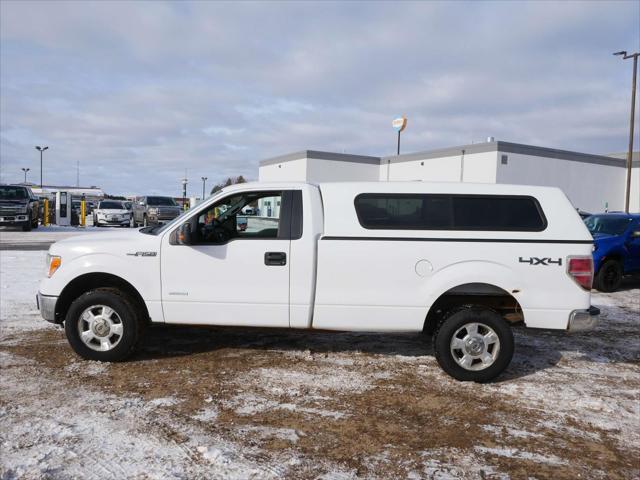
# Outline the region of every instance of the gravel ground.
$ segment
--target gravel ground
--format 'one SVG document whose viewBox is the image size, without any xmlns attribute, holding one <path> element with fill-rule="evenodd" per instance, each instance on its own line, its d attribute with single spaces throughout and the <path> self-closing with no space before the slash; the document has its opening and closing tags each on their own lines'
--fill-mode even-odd
<svg viewBox="0 0 640 480">
<path fill-rule="evenodd" d="M 109 364 L 81 361 L 68 347 L 62 330 L 39 319 L 34 301 L 46 251 L 0 251 L 0 478 L 119 478 L 151 479 L 170 478 L 322 478 L 331 479 L 374 478 L 640 478 L 640 289 L 633 282 L 615 294 L 594 294 L 593 303 L 602 309 L 602 323 L 595 332 L 573 335 L 516 329 L 516 353 L 509 370 L 494 383 L 482 385 L 456 382 L 442 373 L 433 357 L 429 337 L 411 334 L 317 333 L 274 330 L 158 327 L 148 330 L 141 352 L 127 363 Z"/>
</svg>

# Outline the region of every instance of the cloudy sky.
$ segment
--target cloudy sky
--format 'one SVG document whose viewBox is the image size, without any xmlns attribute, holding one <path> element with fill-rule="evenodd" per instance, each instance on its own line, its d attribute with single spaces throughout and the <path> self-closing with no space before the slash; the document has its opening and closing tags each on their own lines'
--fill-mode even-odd
<svg viewBox="0 0 640 480">
<path fill-rule="evenodd" d="M 627 145 L 631 63 L 610 55 L 617 50 L 637 51 L 640 47 L 640 1 L 548 2 L 414 2 L 410 3 L 182 2 L 38 2 L 1 0 L 0 101 L 0 182 L 22 181 L 21 167 L 31 167 L 30 180 L 39 181 L 39 156 L 33 145 L 46 145 L 44 183 L 76 185 L 76 163 L 80 161 L 80 184 L 99 185 L 111 194 L 150 193 L 180 195 L 180 181 L 187 167 L 191 194 L 201 192 L 200 176 L 207 176 L 210 183 L 234 174 L 256 179 L 260 159 L 305 149 L 376 155 L 394 154 L 396 136 L 389 123 L 397 115 L 406 114 L 410 121 L 403 137 L 404 153 L 481 141 L 490 135 L 502 140 L 595 153 L 624 151 Z"/>
</svg>

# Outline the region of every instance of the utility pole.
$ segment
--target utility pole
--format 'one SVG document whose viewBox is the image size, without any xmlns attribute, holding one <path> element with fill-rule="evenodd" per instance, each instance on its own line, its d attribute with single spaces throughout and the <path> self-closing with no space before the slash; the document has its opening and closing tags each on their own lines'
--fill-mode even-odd
<svg viewBox="0 0 640 480">
<path fill-rule="evenodd" d="M 27 181 L 27 172 L 30 171 L 30 168 L 28 168 L 22 167 L 21 169 L 24 173 L 24 182 L 26 185 Z"/>
<path fill-rule="evenodd" d="M 35 146 L 35 147 L 40 153 L 40 187 L 42 190 L 43 186 L 43 152 L 49 148 L 48 146 L 41 147 L 39 146 Z"/>
<path fill-rule="evenodd" d="M 206 199 L 205 198 L 205 188 L 206 182 L 208 178 L 209 177 L 201 177 L 203 183 L 202 190 L 202 200 Z"/>
<path fill-rule="evenodd" d="M 635 110 L 636 88 L 638 57 L 640 53 L 627 54 L 626 50 L 614 53 L 614 55 L 622 56 L 623 59 L 628 59 L 633 58 L 632 92 L 631 97 L 631 102 L 629 140 L 627 159 L 627 175 L 626 182 L 625 205 L 625 212 L 629 214 L 631 185 L 632 168 L 633 148 L 634 132 Z"/>
</svg>

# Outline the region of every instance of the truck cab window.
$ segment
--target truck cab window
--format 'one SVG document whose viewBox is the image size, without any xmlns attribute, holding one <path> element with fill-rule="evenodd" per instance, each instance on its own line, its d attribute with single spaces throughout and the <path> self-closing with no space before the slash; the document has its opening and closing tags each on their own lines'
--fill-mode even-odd
<svg viewBox="0 0 640 480">
<path fill-rule="evenodd" d="M 193 236 L 193 244 L 223 244 L 235 239 L 273 239 L 278 238 L 278 231 L 280 224 L 280 208 L 281 192 L 244 192 L 239 194 L 227 197 L 214 204 L 199 214 L 197 218 L 197 224 Z"/>
</svg>

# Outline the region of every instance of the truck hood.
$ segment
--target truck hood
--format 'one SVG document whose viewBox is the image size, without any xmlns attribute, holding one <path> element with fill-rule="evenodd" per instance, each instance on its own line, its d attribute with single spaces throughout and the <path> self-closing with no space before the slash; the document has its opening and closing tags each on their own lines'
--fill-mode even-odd
<svg viewBox="0 0 640 480">
<path fill-rule="evenodd" d="M 85 255 L 98 254 L 105 254 L 119 256 L 139 255 L 156 256 L 159 252 L 161 237 L 142 233 L 138 229 L 124 231 L 106 232 L 79 235 L 56 242 L 50 247 L 49 254 L 62 256 L 63 261 Z"/>
</svg>

